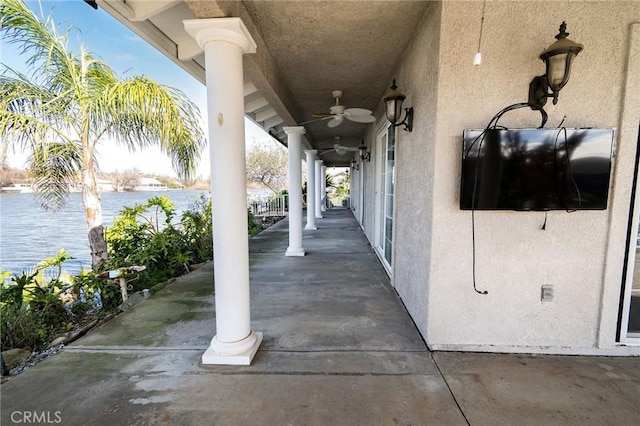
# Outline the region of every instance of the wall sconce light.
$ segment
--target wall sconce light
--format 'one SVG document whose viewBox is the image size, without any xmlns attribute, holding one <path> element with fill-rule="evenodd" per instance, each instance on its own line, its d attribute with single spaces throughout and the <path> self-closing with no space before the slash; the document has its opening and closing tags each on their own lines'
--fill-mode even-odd
<svg viewBox="0 0 640 426">
<path fill-rule="evenodd" d="M 356 171 L 360 169 L 359 168 L 358 164 L 355 159 L 352 159 L 350 163 L 350 165 L 351 169 L 356 170 Z"/>
<path fill-rule="evenodd" d="M 393 78 L 393 84 L 387 91 L 384 96 L 383 99 L 386 105 L 386 116 L 390 123 L 395 127 L 402 125 L 404 126 L 404 131 L 412 132 L 413 112 L 413 107 L 403 109 L 405 112 L 405 117 L 401 122 L 400 120 L 402 113 L 402 106 L 403 102 L 406 98 L 406 96 L 397 90 L 396 80 Z"/>
<path fill-rule="evenodd" d="M 539 55 L 539 58 L 545 62 L 546 68 L 546 74 L 541 76 L 534 77 L 530 84 L 529 91 L 529 98 L 528 102 L 532 109 L 541 109 L 546 103 L 548 97 L 553 97 L 553 105 L 557 104 L 559 91 L 565 86 L 569 79 L 571 64 L 574 57 L 583 49 L 583 45 L 577 43 L 567 38 L 566 23 L 563 21 L 559 28 L 559 32 L 555 37 L 557 40 Z"/>
<path fill-rule="evenodd" d="M 363 143 L 365 142 L 363 140 L 362 143 L 358 148 L 358 150 L 359 156 L 362 162 L 366 161 L 369 162 L 371 153 L 367 150 L 367 146 Z"/>
</svg>

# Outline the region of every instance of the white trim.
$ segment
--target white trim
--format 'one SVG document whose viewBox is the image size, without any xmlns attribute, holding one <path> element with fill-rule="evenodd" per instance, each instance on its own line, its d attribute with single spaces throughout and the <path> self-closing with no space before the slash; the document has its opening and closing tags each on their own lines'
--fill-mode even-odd
<svg viewBox="0 0 640 426">
<path fill-rule="evenodd" d="M 249 345 L 237 353 L 225 354 L 221 354 L 215 350 L 215 336 L 211 343 L 211 344 L 202 356 L 202 365 L 250 365 L 252 360 L 257 352 L 261 343 L 263 340 L 263 333 L 259 332 L 252 332 L 248 339 L 244 339 L 249 341 Z"/>
<path fill-rule="evenodd" d="M 637 75 L 631 71 L 640 68 L 640 60 L 637 59 L 640 52 L 640 24 L 633 24 L 629 30 L 628 75 L 625 84 L 625 102 L 622 110 L 620 130 L 617 136 L 621 139 L 628 134 L 631 142 L 635 148 L 640 137 L 637 133 L 633 139 L 634 133 L 638 132 L 637 115 L 638 103 L 631 104 L 629 98 L 637 99 L 636 93 L 640 93 L 640 81 Z M 635 202 L 631 212 L 627 216 L 632 215 L 632 230 L 625 245 L 629 250 L 627 261 L 626 280 L 624 284 L 623 305 L 621 319 L 618 324 L 620 335 L 620 343 L 640 344 L 640 333 L 628 333 L 628 327 L 630 314 L 631 296 L 633 288 L 633 283 L 635 264 L 637 246 L 638 230 L 640 223 L 640 172 L 635 184 Z M 625 118 L 630 121 L 628 132 L 625 123 Z M 640 164 L 633 164 L 634 168 L 640 168 Z M 637 157 L 634 149 L 634 159 Z"/>
<path fill-rule="evenodd" d="M 485 352 L 486 353 L 507 353 L 530 354 L 566 355 L 605 356 L 631 356 L 640 357 L 640 345 L 620 344 L 610 348 L 582 347 L 540 346 L 517 346 L 501 345 L 479 344 L 436 344 L 426 343 L 430 350 L 435 351 Z"/>
<path fill-rule="evenodd" d="M 362 229 L 364 230 L 364 193 L 365 189 L 364 188 L 365 184 L 364 177 L 364 162 L 360 159 L 358 159 L 359 164 L 358 183 L 359 192 L 358 196 L 359 222 Z"/>
<path fill-rule="evenodd" d="M 195 39 L 201 47 L 205 48 L 206 44 L 215 41 L 229 42 L 240 47 L 244 54 L 248 54 L 255 53 L 257 46 L 252 36 L 240 18 L 236 17 L 230 17 L 226 18 L 193 19 L 183 20 L 185 31 Z"/>
<path fill-rule="evenodd" d="M 375 168 L 374 179 L 375 183 L 374 204 L 374 214 L 373 245 L 374 251 L 379 258 L 382 265 L 391 279 L 393 276 L 393 265 L 386 260 L 384 249 L 385 240 L 381 240 L 381 232 L 384 226 L 385 217 L 381 216 L 380 211 L 384 209 L 384 203 L 386 203 L 386 181 L 382 182 L 382 174 L 383 170 L 386 166 L 386 161 L 390 123 L 384 122 L 376 133 L 374 163 Z M 393 263 L 393 257 L 394 245 L 392 240 L 390 257 Z M 392 208 L 392 216 L 395 212 L 395 196 Z M 395 195 L 395 187 L 394 189 L 394 197 Z"/>
</svg>

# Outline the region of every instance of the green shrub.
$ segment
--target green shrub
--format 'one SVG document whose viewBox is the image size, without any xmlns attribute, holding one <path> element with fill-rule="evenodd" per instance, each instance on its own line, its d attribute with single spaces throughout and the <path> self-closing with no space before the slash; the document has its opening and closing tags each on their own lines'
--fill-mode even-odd
<svg viewBox="0 0 640 426">
<path fill-rule="evenodd" d="M 180 223 L 174 224 L 175 207 L 167 197 L 152 197 L 144 204 L 136 204 L 133 208 L 125 207 L 114 221 L 114 225 L 107 229 L 106 236 L 109 253 L 110 269 L 132 266 L 145 266 L 146 270 L 140 274 L 139 279 L 130 281 L 133 290 L 144 288 L 183 274 L 189 265 L 210 260 L 213 253 L 211 200 L 203 195 L 182 214 Z"/>
<path fill-rule="evenodd" d="M 45 345 L 50 337 L 65 329 L 69 321 L 70 317 L 61 296 L 71 288 L 70 283 L 65 282 L 61 279 L 62 265 L 66 260 L 74 259 L 61 249 L 55 256 L 46 259 L 38 264 L 33 271 L 11 276 L 9 282 L 2 282 L 0 289 L 0 311 L 2 318 L 0 322 L 0 338 L 2 349 L 18 347 L 28 347 L 34 349 L 40 349 Z M 45 277 L 45 271 L 53 268 L 53 275 L 50 279 Z"/>
<path fill-rule="evenodd" d="M 175 205 L 171 203 L 168 197 L 161 196 L 150 198 L 146 204 L 137 204 L 133 207 L 124 207 L 119 216 L 115 218 L 113 226 L 107 229 L 106 238 L 109 254 L 109 269 L 132 266 L 145 266 L 146 269 L 132 285 L 133 289 L 143 288 L 172 276 L 181 274 L 188 259 L 184 245 L 181 232 L 174 228 L 172 221 L 175 215 Z"/>
<path fill-rule="evenodd" d="M 248 234 L 251 236 L 255 235 L 262 231 L 263 229 L 256 221 L 255 217 L 251 211 L 252 210 L 248 209 Z"/>
<path fill-rule="evenodd" d="M 184 236 L 185 246 L 189 251 L 190 258 L 192 259 L 192 263 L 201 263 L 212 259 L 213 249 L 212 205 L 211 199 L 202 194 L 199 200 L 195 201 L 182 216 L 182 228 Z"/>
</svg>

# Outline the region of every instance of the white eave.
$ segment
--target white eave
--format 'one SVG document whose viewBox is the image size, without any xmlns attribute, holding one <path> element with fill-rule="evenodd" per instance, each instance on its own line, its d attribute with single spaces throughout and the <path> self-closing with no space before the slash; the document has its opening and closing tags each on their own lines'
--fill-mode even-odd
<svg viewBox="0 0 640 426">
<path fill-rule="evenodd" d="M 205 84 L 204 52 L 195 41 L 185 30 L 182 24 L 183 20 L 198 18 L 183 0 L 97 0 L 97 5 L 139 36 L 203 84 Z M 286 136 L 282 128 L 286 125 L 285 121 L 267 99 L 245 75 L 244 79 L 245 111 L 246 116 L 271 135 L 281 141 L 286 141 Z M 288 125 L 295 124 L 291 121 Z"/>
</svg>

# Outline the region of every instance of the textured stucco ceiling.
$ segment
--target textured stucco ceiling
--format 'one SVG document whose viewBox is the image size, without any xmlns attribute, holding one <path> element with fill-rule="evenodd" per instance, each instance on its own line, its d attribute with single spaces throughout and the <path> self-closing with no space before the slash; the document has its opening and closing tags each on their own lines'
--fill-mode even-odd
<svg viewBox="0 0 640 426">
<path fill-rule="evenodd" d="M 272 108 L 284 122 L 280 126 L 312 121 L 314 112 L 327 112 L 334 103 L 331 92 L 336 89 L 344 91 L 341 104 L 347 107 L 361 107 L 374 111 L 381 106 L 381 98 L 391 80 L 398 61 L 404 52 L 416 29 L 429 2 L 421 1 L 276 1 L 157 0 L 153 1 L 129 0 L 125 4 L 133 9 L 134 17 L 125 23 L 153 42 L 159 37 L 135 19 L 138 11 L 147 11 L 152 3 L 157 3 L 157 13 L 149 16 L 142 24 L 150 23 L 176 44 L 175 53 L 165 48 L 165 55 L 178 57 L 185 41 L 182 21 L 191 12 L 194 18 L 212 18 L 226 16 L 241 17 L 258 43 L 258 51 L 253 57 L 245 60 L 245 70 L 249 79 L 269 103 L 262 111 Z M 358 146 L 367 125 L 346 121 L 334 129 L 327 128 L 326 121 L 317 121 L 305 125 L 307 141 L 315 148 L 325 150 L 332 148 L 335 136 L 340 136 L 344 145 Z M 347 164 L 351 156 L 339 156 L 328 152 L 324 159 L 330 164 Z M 203 63 L 201 55 L 192 58 L 192 62 L 186 66 L 192 74 L 203 73 L 197 68 Z M 98 0 L 104 7 L 118 3 L 122 0 Z"/>
<path fill-rule="evenodd" d="M 359 107 L 375 110 L 392 75 L 393 70 L 414 30 L 424 6 L 424 2 L 353 1 L 349 2 L 323 1 L 302 2 L 296 1 L 252 1 L 243 3 L 262 35 L 292 96 L 298 119 L 302 121 L 311 121 L 313 112 L 327 112 L 334 101 L 331 95 L 332 90 L 339 89 L 343 91 L 342 104 L 348 107 Z M 311 139 L 324 149 L 333 145 L 333 136 L 340 136 L 347 144 L 357 145 L 366 125 L 345 123 L 333 129 L 327 128 L 326 122 L 322 121 L 306 126 Z"/>
</svg>

